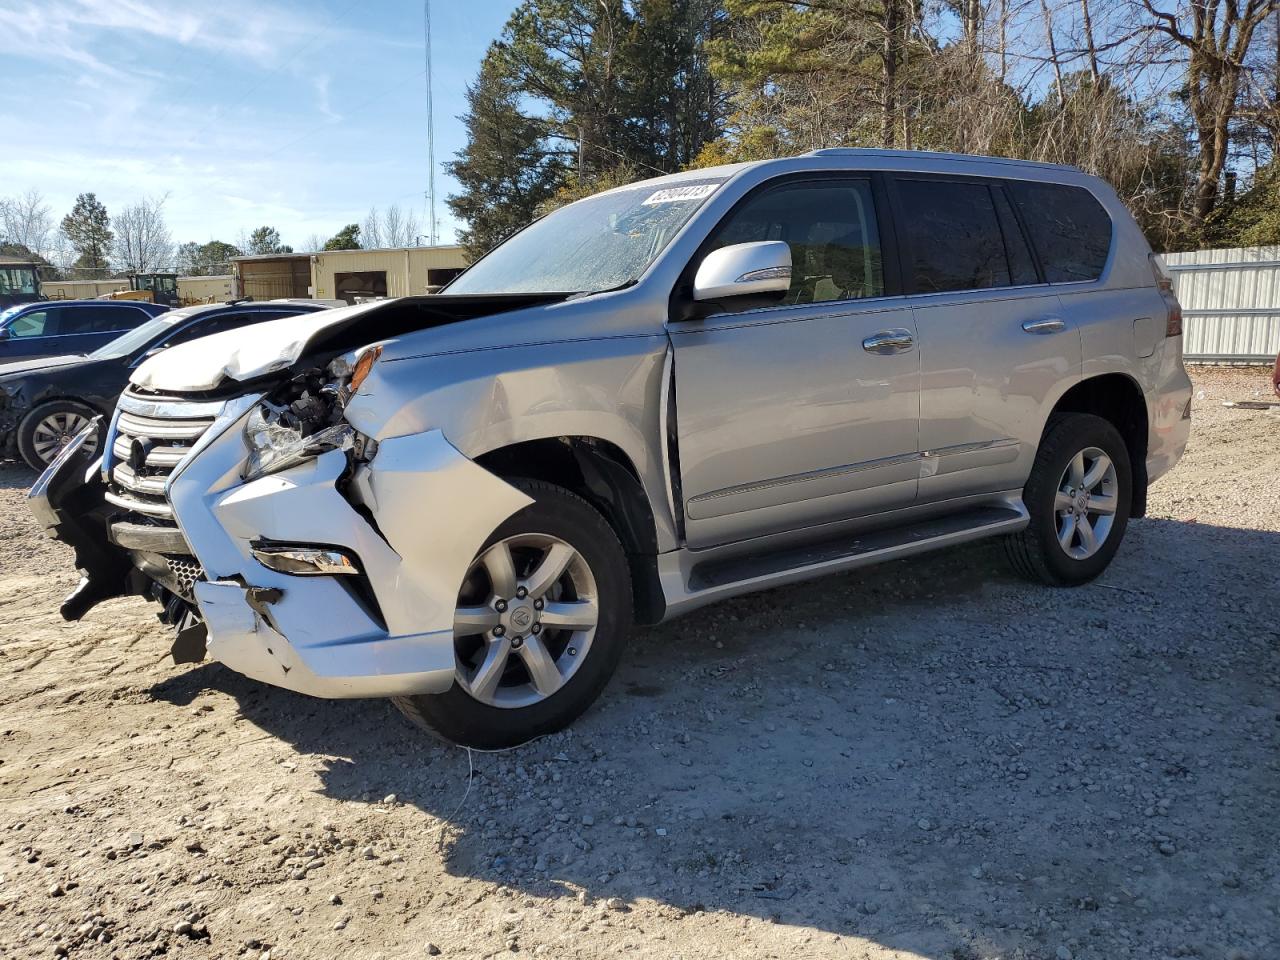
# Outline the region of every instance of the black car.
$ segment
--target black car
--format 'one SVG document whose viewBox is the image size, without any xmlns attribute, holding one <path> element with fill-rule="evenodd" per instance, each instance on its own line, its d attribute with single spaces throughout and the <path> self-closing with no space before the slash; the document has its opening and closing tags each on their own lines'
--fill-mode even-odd
<svg viewBox="0 0 1280 960">
<path fill-rule="evenodd" d="M 102 413 L 104 421 L 94 445 L 100 444 L 106 424 L 133 368 L 154 352 L 193 339 L 263 321 L 327 309 L 327 304 L 302 301 L 265 301 L 194 306 L 163 313 L 91 353 L 0 365 L 0 455 L 13 456 L 16 452 L 33 468 L 41 471 L 92 418 Z"/>
<path fill-rule="evenodd" d="M 88 300 L 43 301 L 12 306 L 0 312 L 0 373 L 9 362 L 87 353 L 105 345 L 169 309 L 169 305 L 134 301 Z"/>
</svg>

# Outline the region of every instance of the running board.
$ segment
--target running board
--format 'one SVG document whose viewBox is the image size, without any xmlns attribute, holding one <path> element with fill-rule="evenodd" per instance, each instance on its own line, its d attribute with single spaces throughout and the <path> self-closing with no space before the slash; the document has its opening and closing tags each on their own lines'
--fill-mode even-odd
<svg viewBox="0 0 1280 960">
<path fill-rule="evenodd" d="M 977 506 L 942 517 L 773 552 L 762 556 L 740 556 L 716 560 L 694 561 L 676 592 L 667 589 L 668 616 L 674 615 L 723 598 L 880 563 L 1001 534 L 1014 533 L 1026 527 L 1029 517 L 1021 501 L 1007 504 Z M 664 586 L 672 586 L 674 570 L 665 570 Z"/>
</svg>

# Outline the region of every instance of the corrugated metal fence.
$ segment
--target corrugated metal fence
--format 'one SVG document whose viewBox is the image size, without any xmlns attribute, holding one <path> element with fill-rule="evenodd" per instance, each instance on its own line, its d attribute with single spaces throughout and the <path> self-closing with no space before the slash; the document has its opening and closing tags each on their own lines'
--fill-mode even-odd
<svg viewBox="0 0 1280 960">
<path fill-rule="evenodd" d="M 1174 282 L 1175 291 L 1184 311 L 1184 356 L 1189 360 L 1229 362 L 1273 362 L 1280 349 L 1280 246 L 1205 250 L 1161 255 Z"/>
</svg>

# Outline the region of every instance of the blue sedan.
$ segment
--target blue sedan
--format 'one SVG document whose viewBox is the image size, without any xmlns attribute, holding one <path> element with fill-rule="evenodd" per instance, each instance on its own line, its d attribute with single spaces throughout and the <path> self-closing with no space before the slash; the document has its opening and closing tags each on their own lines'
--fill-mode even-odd
<svg viewBox="0 0 1280 960">
<path fill-rule="evenodd" d="M 42 301 L 12 306 L 0 312 L 0 365 L 10 361 L 73 354 L 87 354 L 169 309 L 166 305 L 138 301 L 66 300 L 62 301 Z"/>
</svg>

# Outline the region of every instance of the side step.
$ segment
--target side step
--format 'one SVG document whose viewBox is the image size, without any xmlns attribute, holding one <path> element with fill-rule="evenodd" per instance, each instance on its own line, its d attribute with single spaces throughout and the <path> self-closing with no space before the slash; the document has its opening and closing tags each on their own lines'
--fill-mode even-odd
<svg viewBox="0 0 1280 960">
<path fill-rule="evenodd" d="M 698 563 L 693 566 L 688 579 L 688 595 L 683 602 L 669 603 L 671 607 L 697 606 L 714 599 L 883 562 L 995 535 L 1015 532 L 1027 526 L 1028 514 L 1022 504 L 976 506 L 954 514 L 898 527 L 863 533 L 759 556 L 742 556 Z"/>
</svg>

